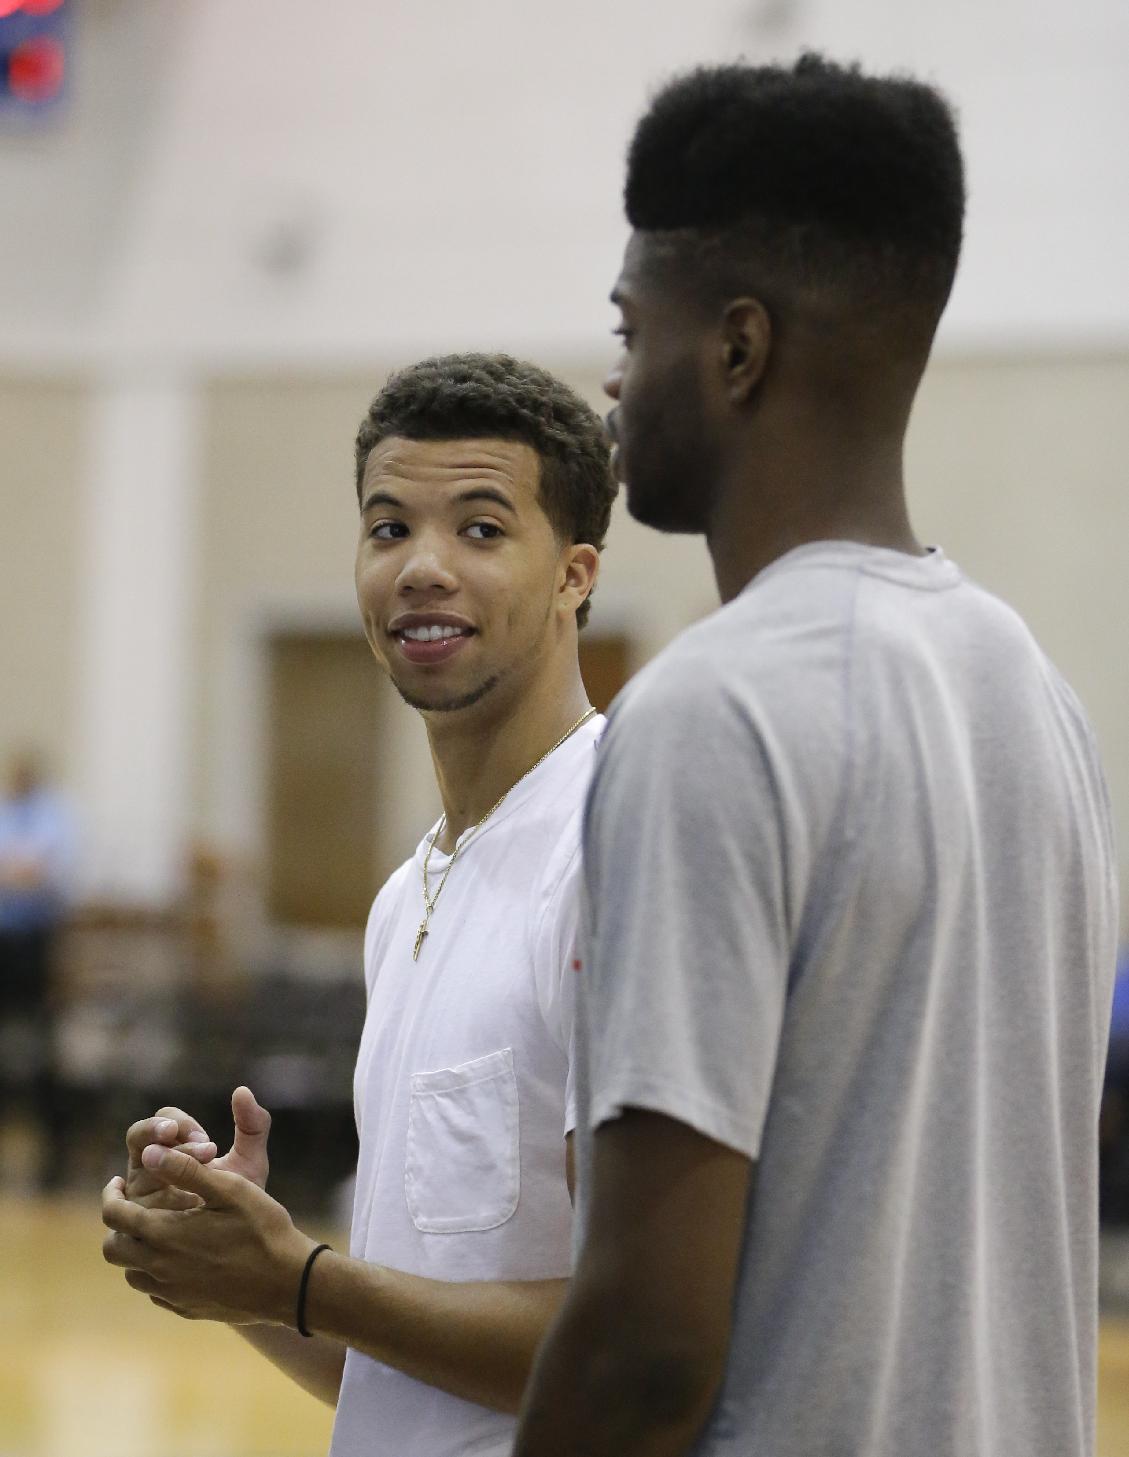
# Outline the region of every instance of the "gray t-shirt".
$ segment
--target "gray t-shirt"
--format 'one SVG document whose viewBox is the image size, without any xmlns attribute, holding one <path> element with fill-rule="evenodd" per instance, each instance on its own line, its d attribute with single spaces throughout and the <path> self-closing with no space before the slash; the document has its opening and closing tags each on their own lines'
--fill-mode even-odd
<svg viewBox="0 0 1129 1457">
<path fill-rule="evenodd" d="M 1012 610 L 970 582 L 938 550 L 922 557 L 831 541 L 795 549 L 760 573 L 736 600 L 683 634 L 620 696 L 601 746 L 585 828 L 587 924 L 577 1038 L 581 1240 L 592 1130 L 630 1106 L 659 1111 L 756 1160 L 727 1369 L 719 1401 L 693 1453 L 771 1457 L 1089 1457 L 1093 1446 L 1096 1322 L 1096 1127 L 1114 970 L 1117 915 L 1111 816 L 1093 737 L 1077 701 Z"/>
</svg>

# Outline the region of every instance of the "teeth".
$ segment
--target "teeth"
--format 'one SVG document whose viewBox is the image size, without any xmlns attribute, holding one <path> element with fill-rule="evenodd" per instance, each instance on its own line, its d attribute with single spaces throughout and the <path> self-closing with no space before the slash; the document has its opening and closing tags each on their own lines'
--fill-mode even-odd
<svg viewBox="0 0 1129 1457">
<path fill-rule="evenodd" d="M 450 626 L 431 625 L 404 629 L 402 634 L 406 639 L 419 642 L 434 641 L 463 635 L 463 629 Z"/>
</svg>

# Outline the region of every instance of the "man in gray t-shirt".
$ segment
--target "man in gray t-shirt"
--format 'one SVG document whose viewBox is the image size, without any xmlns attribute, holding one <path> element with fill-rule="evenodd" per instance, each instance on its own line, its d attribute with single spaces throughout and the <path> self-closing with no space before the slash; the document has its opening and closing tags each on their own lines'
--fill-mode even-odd
<svg viewBox="0 0 1129 1457">
<path fill-rule="evenodd" d="M 807 57 L 792 68 L 717 67 L 676 81 L 655 100 L 631 144 L 626 201 L 634 230 L 614 297 L 623 312 L 626 355 L 607 383 L 630 510 L 661 529 L 705 532 L 725 606 L 684 634 L 631 684 L 612 709 L 589 802 L 585 836 L 587 922 L 578 1011 L 579 1256 L 569 1299 L 536 1367 L 516 1448 L 519 1457 L 1091 1457 L 1093 1442 L 1096 1325 L 1096 1123 L 1113 982 L 1117 912 L 1110 810 L 1093 736 L 1076 700 L 1015 613 L 915 539 L 904 507 L 900 441 L 957 261 L 964 198 L 955 129 L 938 94 L 909 80 L 877 80 Z"/>
</svg>

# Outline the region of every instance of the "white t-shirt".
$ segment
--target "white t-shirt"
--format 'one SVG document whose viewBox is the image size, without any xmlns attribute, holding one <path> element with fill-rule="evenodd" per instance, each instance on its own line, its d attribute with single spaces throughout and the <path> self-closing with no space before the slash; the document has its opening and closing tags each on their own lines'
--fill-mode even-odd
<svg viewBox="0 0 1129 1457">
<path fill-rule="evenodd" d="M 790 551 L 649 665 L 616 703 L 601 744 L 584 837 L 586 895 L 593 923 L 578 989 L 578 1233 L 583 1227 L 590 1130 L 632 1105 L 661 1112 L 756 1160 L 723 1387 L 693 1454 L 824 1457 L 1090 1457 L 1095 1409 L 1097 1120 L 1115 960 L 1117 904 L 1110 810 L 1093 736 L 1076 699 L 1012 610 L 967 580 L 939 551 L 924 557 L 830 541 Z"/>
<path fill-rule="evenodd" d="M 351 1241 L 352 1256 L 412 1274 L 451 1282 L 566 1278 L 570 1265 L 571 1209 L 565 1178 L 565 1133 L 571 1130 L 571 1069 L 582 811 L 603 719 L 590 720 L 514 789 L 484 827 L 465 842 L 438 899 L 418 961 L 411 954 L 423 911 L 421 869 L 433 831 L 384 886 L 373 905 L 364 942 L 368 1009 L 354 1080 L 360 1149 Z M 350 1349 L 347 1356 L 330 1457 L 502 1457 L 512 1449 L 515 1418 L 448 1395 Z M 450 858 L 434 850 L 427 872 L 433 896 Z"/>
</svg>

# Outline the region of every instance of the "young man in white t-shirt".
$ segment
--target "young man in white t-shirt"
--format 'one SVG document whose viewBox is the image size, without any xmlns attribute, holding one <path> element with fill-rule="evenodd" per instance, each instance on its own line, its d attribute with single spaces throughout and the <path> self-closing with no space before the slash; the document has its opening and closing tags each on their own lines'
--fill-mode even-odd
<svg viewBox="0 0 1129 1457">
<path fill-rule="evenodd" d="M 724 606 L 661 653 L 616 701 L 601 745 L 584 829 L 586 916 L 577 1024 L 578 1257 L 565 1306 L 539 1358 L 515 1452 L 535 1457 L 1092 1457 L 1095 1397 L 1098 1112 L 1118 927 L 1110 809 L 1093 735 L 1075 698 L 1015 613 L 916 540 L 905 505 L 902 446 L 913 399 L 956 268 L 963 218 L 962 164 L 953 119 L 939 94 L 906 78 L 873 77 L 808 56 L 791 66 L 709 68 L 675 80 L 654 99 L 631 144 L 625 201 L 633 232 L 613 297 L 623 313 L 624 354 L 606 383 L 630 512 L 659 529 L 705 533 Z"/>
<path fill-rule="evenodd" d="M 357 437 L 357 485 L 361 525 L 355 580 L 365 631 L 377 660 L 426 725 L 444 812 L 439 823 L 376 897 L 364 940 L 368 1011 L 354 1081 L 360 1149 L 350 1257 L 317 1248 L 265 1192 L 268 1117 L 245 1087 L 235 1093 L 236 1145 L 223 1160 L 192 1118 L 171 1108 L 129 1130 L 130 1173 L 105 1191 L 106 1255 L 137 1288 L 175 1311 L 229 1322 L 301 1385 L 337 1406 L 333 1457 L 448 1457 L 507 1453 L 533 1353 L 566 1291 L 571 1233 L 571 1051 L 581 815 L 601 721 L 588 703 L 576 655 L 615 492 L 604 426 L 580 398 L 543 371 L 503 356 L 461 355 L 426 361 L 393 377 L 374 401 Z M 194 1157 L 161 1145 L 190 1143 Z"/>
</svg>

